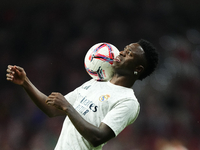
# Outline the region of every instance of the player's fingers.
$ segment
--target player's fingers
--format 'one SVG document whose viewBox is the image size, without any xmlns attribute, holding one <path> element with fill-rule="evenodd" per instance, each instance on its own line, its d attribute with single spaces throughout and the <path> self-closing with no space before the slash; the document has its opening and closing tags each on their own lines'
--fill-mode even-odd
<svg viewBox="0 0 200 150">
<path fill-rule="evenodd" d="M 12 81 L 13 80 L 13 76 L 10 74 L 6 74 L 6 78 L 8 81 Z"/>
<path fill-rule="evenodd" d="M 46 104 L 49 105 L 53 105 L 51 101 L 46 101 Z"/>
<path fill-rule="evenodd" d="M 44 102 L 48 104 L 50 103 L 50 100 L 48 99 Z"/>
<path fill-rule="evenodd" d="M 48 103 L 54 101 L 55 97 L 50 95 L 49 95 L 45 101 L 45 103 Z"/>
<path fill-rule="evenodd" d="M 54 106 L 55 104 L 53 100 L 47 99 L 45 103 L 48 105 Z"/>
<path fill-rule="evenodd" d="M 47 103 L 49 99 L 47 96 L 47 100 L 46 98 L 45 103 Z"/>
<path fill-rule="evenodd" d="M 6 80 L 8 81 L 12 81 L 14 79 L 10 78 L 7 77 Z"/>
<path fill-rule="evenodd" d="M 18 66 L 8 65 L 8 66 L 8 70 L 14 71 L 21 70 L 16 67 Z"/>
<path fill-rule="evenodd" d="M 54 100 L 55 98 L 55 96 L 54 95 L 50 95 L 48 96 L 49 100 Z"/>
<path fill-rule="evenodd" d="M 6 71 L 8 72 L 6 73 L 12 74 L 16 73 L 15 72 L 8 68 Z"/>
<path fill-rule="evenodd" d="M 51 99 L 48 97 L 47 98 L 45 101 L 45 103 L 49 103 Z"/>
<path fill-rule="evenodd" d="M 46 103 L 47 105 L 52 106 L 58 109 L 61 109 L 61 107 L 56 104 L 55 101 L 48 100 Z"/>
<path fill-rule="evenodd" d="M 22 67 L 18 66 L 15 65 L 14 67 L 20 71 L 20 72 L 24 70 Z"/>
<path fill-rule="evenodd" d="M 10 65 L 8 65 L 7 70 L 10 71 L 8 70 L 13 71 L 14 71 L 15 67 L 14 69 L 14 66 Z"/>
<path fill-rule="evenodd" d="M 14 78 L 13 77 L 13 75 L 8 73 L 7 72 L 6 77 Z"/>
<path fill-rule="evenodd" d="M 15 66 L 12 65 L 8 65 L 8 68 L 11 69 L 13 69 L 11 68 Z"/>
<path fill-rule="evenodd" d="M 60 93 L 56 92 L 52 92 L 49 96 L 49 98 L 53 99 L 57 99 L 55 98 L 59 97 Z"/>
<path fill-rule="evenodd" d="M 56 92 L 52 92 L 51 95 L 57 95 L 61 93 Z"/>
</svg>

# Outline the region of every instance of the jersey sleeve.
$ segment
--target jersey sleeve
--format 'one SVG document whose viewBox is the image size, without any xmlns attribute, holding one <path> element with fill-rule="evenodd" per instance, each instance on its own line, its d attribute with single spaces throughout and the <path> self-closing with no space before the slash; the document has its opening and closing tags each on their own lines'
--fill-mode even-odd
<svg viewBox="0 0 200 150">
<path fill-rule="evenodd" d="M 76 99 L 77 95 L 77 89 L 75 89 L 75 90 L 70 92 L 66 95 L 64 96 L 67 101 L 72 105 L 73 105 Z"/>
<path fill-rule="evenodd" d="M 133 123 L 136 119 L 139 113 L 140 107 L 138 102 L 133 100 L 129 101 L 127 101 L 121 102 L 117 104 L 110 110 L 102 121 L 104 123 L 110 127 L 112 129 L 116 136 L 127 126 Z"/>
</svg>

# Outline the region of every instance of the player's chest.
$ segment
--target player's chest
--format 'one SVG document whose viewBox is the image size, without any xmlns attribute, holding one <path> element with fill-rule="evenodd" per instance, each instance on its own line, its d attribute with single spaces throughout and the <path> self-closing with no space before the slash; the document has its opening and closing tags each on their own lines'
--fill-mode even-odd
<svg viewBox="0 0 200 150">
<path fill-rule="evenodd" d="M 99 89 L 99 90 L 94 88 L 90 88 L 84 89 L 84 88 L 80 90 L 79 89 L 76 101 L 74 105 L 75 109 L 80 113 L 84 115 L 85 115 L 90 112 L 93 113 L 97 113 L 101 112 L 104 113 L 104 111 L 108 111 L 108 110 L 110 106 L 110 102 L 112 99 L 112 94 L 107 91 L 109 90 L 103 89 Z"/>
</svg>

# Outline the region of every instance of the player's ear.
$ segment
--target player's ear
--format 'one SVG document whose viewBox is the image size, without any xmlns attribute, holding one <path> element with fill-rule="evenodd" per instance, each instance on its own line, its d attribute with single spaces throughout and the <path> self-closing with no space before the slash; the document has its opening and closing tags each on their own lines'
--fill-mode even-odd
<svg viewBox="0 0 200 150">
<path fill-rule="evenodd" d="M 144 67 L 141 65 L 140 65 L 136 67 L 134 71 L 139 72 L 137 73 L 142 73 L 144 71 Z"/>
</svg>

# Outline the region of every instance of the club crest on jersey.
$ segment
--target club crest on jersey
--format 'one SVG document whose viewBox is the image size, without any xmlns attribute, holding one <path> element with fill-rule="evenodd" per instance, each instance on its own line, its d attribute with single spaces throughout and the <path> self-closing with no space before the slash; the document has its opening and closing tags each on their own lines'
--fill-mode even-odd
<svg viewBox="0 0 200 150">
<path fill-rule="evenodd" d="M 105 95 L 103 95 L 99 97 L 99 101 L 103 102 L 104 101 L 109 100 L 107 99 L 111 96 L 107 94 Z"/>
</svg>

